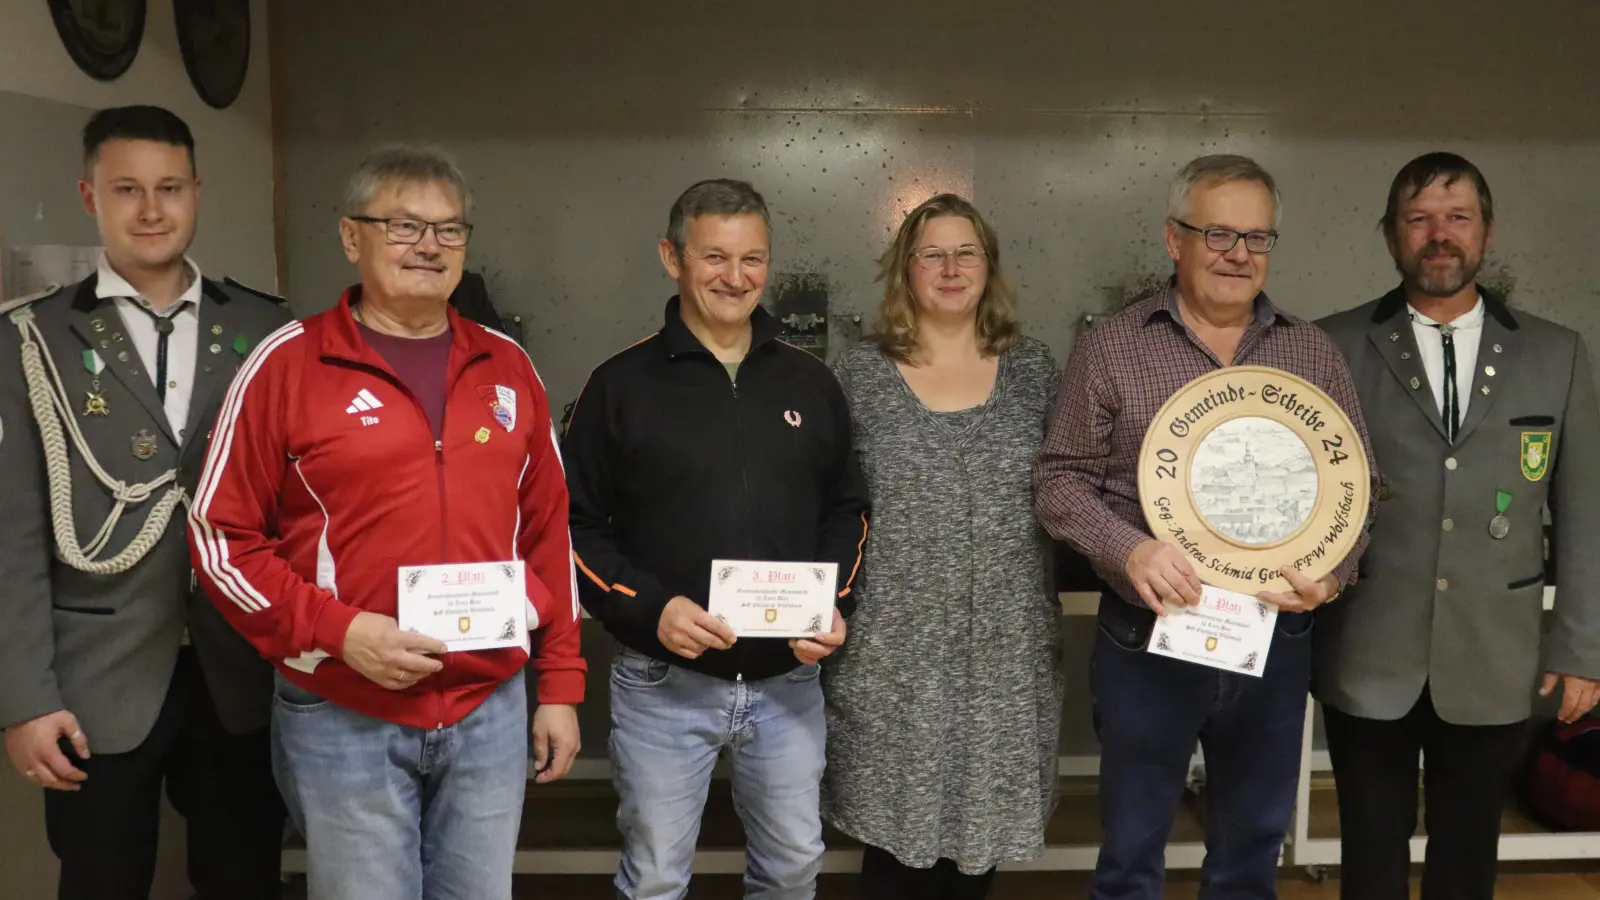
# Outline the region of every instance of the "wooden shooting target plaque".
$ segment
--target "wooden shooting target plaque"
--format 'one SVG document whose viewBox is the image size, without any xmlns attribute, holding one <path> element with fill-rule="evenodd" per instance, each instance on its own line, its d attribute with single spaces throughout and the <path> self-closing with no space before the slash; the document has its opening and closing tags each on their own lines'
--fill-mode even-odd
<svg viewBox="0 0 1600 900">
<path fill-rule="evenodd" d="M 146 0 L 49 0 L 48 5 L 59 37 L 71 57 L 81 70 L 97 80 L 108 81 L 118 78 L 131 66 L 141 45 L 146 16 Z"/>
<path fill-rule="evenodd" d="M 1344 411 L 1319 388 L 1288 372 L 1268 367 L 1238 366 L 1219 369 L 1191 381 L 1167 400 L 1151 423 L 1140 450 L 1138 484 L 1141 506 L 1152 535 L 1182 551 L 1204 583 L 1245 594 L 1292 589 L 1278 569 L 1289 564 L 1314 581 L 1331 572 L 1351 552 L 1367 517 L 1371 499 L 1370 463 L 1358 433 Z"/>
</svg>

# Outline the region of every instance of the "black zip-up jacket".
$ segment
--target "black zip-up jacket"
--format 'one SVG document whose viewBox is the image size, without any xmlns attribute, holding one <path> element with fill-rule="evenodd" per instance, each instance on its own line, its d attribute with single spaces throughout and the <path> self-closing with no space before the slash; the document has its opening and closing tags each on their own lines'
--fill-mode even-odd
<svg viewBox="0 0 1600 900">
<path fill-rule="evenodd" d="M 713 559 L 837 562 L 839 574 L 837 606 L 846 617 L 855 610 L 852 592 L 866 535 L 869 506 L 867 489 L 852 442 L 850 415 L 842 390 L 828 368 L 814 356 L 778 340 L 779 322 L 758 306 L 752 318 L 752 344 L 734 379 L 684 324 L 677 296 L 668 301 L 662 330 L 605 361 L 591 375 L 573 409 L 562 447 L 570 496 L 570 521 L 581 603 L 624 645 L 647 655 L 715 677 L 754 680 L 786 673 L 800 665 L 786 640 L 743 638 L 727 651 L 710 650 L 693 661 L 671 652 L 656 639 L 660 615 L 671 598 L 682 595 L 706 607 Z"/>
</svg>

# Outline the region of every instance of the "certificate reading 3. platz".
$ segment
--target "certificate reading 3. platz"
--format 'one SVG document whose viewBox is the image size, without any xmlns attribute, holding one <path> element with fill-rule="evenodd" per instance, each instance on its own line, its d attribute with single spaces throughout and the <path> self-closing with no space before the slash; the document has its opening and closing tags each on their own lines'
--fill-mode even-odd
<svg viewBox="0 0 1600 900">
<path fill-rule="evenodd" d="M 729 626 L 737 637 L 807 638 L 831 630 L 837 587 L 837 563 L 714 560 L 711 567 L 708 611 Z"/>
</svg>

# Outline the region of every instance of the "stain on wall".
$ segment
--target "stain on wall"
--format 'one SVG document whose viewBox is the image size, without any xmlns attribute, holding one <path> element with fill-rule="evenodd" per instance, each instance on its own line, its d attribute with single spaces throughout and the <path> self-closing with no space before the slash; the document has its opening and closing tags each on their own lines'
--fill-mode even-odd
<svg viewBox="0 0 1600 900">
<path fill-rule="evenodd" d="M 779 272 L 768 282 L 763 303 L 781 324 L 781 339 L 807 351 L 824 361 L 828 360 L 830 328 L 829 301 L 829 285 L 826 277 L 816 273 Z"/>
</svg>

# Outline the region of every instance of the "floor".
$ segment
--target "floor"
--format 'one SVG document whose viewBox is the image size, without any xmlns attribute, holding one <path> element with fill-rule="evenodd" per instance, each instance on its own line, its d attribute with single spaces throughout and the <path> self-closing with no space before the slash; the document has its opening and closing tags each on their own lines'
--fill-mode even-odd
<svg viewBox="0 0 1600 900">
<path fill-rule="evenodd" d="M 549 849 L 615 846 L 614 797 L 605 783 L 568 782 L 533 789 L 526 808 L 523 847 Z M 50 895 L 56 872 L 38 816 L 38 792 L 17 779 L 0 778 L 0 842 L 9 854 L 0 881 L 0 900 L 37 900 Z M 1600 863 L 1562 862 L 1506 865 L 1497 893 L 1499 900 L 1600 900 Z M 1052 843 L 1091 843 L 1098 839 L 1093 779 L 1068 779 L 1063 781 L 1063 799 L 1049 830 Z M 1087 895 L 1085 873 L 1004 873 L 1000 874 L 991 900 L 1076 900 Z M 516 900 L 615 900 L 608 875 L 554 876 L 518 877 Z M 163 846 L 167 850 L 153 898 L 185 900 L 190 894 L 182 885 L 181 826 L 170 814 L 163 822 Z M 702 838 L 702 846 L 740 846 L 744 837 L 723 784 L 713 790 Z M 1285 870 L 1280 886 L 1280 900 L 1338 900 L 1337 880 L 1315 885 L 1298 871 Z M 1337 835 L 1337 816 L 1330 785 L 1314 780 L 1312 835 Z M 697 879 L 688 896 L 693 900 L 735 900 L 742 896 L 737 876 L 709 876 Z M 873 900 L 856 891 L 854 876 L 825 876 L 819 884 L 818 900 Z M 1202 836 L 1196 804 L 1185 804 L 1178 814 L 1173 839 L 1194 840 Z M 1167 896 L 1176 900 L 1196 899 L 1195 872 L 1174 872 Z M 1538 828 L 1512 808 L 1504 822 L 1507 832 L 1531 832 Z M 295 875 L 284 900 L 304 900 L 303 881 Z M 851 844 L 840 835 L 829 834 L 829 844 L 838 847 Z"/>
<path fill-rule="evenodd" d="M 1600 873 L 1576 874 L 1504 874 L 1496 890 L 1496 900 L 1600 900 Z M 1072 900 L 1086 896 L 1086 876 L 1076 873 L 1000 873 L 990 900 Z M 614 900 L 615 895 L 606 876 L 520 876 L 515 891 L 515 900 Z M 1280 900 L 1338 900 L 1338 883 L 1333 879 L 1317 885 L 1303 878 L 1289 877 L 1280 882 Z M 689 892 L 689 900 L 740 900 L 742 895 L 737 877 L 719 876 L 697 879 Z M 819 883 L 818 900 L 871 900 L 855 889 L 853 876 L 826 876 Z M 1192 900 L 1198 895 L 1193 879 L 1175 879 L 1165 894 L 1171 900 Z M 291 891 L 284 900 L 300 900 L 305 894 Z M 1418 897 L 1417 884 L 1413 883 L 1412 897 Z"/>
<path fill-rule="evenodd" d="M 519 842 L 523 849 L 552 851 L 616 846 L 615 796 L 608 782 L 569 781 L 545 786 L 530 785 Z M 1496 895 L 1499 900 L 1600 900 L 1600 863 L 1562 862 L 1506 864 Z M 1099 838 L 1097 785 L 1093 778 L 1067 778 L 1062 781 L 1062 799 L 1046 833 L 1051 844 L 1094 844 Z M 1070 900 L 1087 896 L 1087 874 L 1080 872 L 1001 872 L 991 895 L 993 900 Z M 615 900 L 608 875 L 557 876 L 518 876 L 515 898 L 526 900 Z M 725 782 L 717 782 L 710 791 L 699 842 L 702 849 L 740 847 L 745 839 Z M 1313 779 L 1311 829 L 1312 837 L 1335 837 L 1338 833 L 1337 807 L 1330 778 Z M 1337 878 L 1318 884 L 1298 870 L 1286 869 L 1279 888 L 1280 900 L 1338 900 Z M 690 900 L 737 900 L 742 897 L 738 876 L 701 876 L 688 893 Z M 1177 812 L 1171 837 L 1175 841 L 1203 841 L 1201 801 L 1190 796 Z M 857 890 L 855 876 L 830 875 L 819 881 L 818 900 L 875 900 Z M 1194 900 L 1197 896 L 1196 871 L 1174 871 L 1165 896 L 1174 900 Z M 1526 833 L 1540 830 L 1514 807 L 1507 809 L 1503 823 L 1505 833 Z M 832 849 L 855 847 L 855 842 L 829 829 L 824 837 Z M 302 898 L 305 894 L 290 892 L 285 898 Z"/>
</svg>

